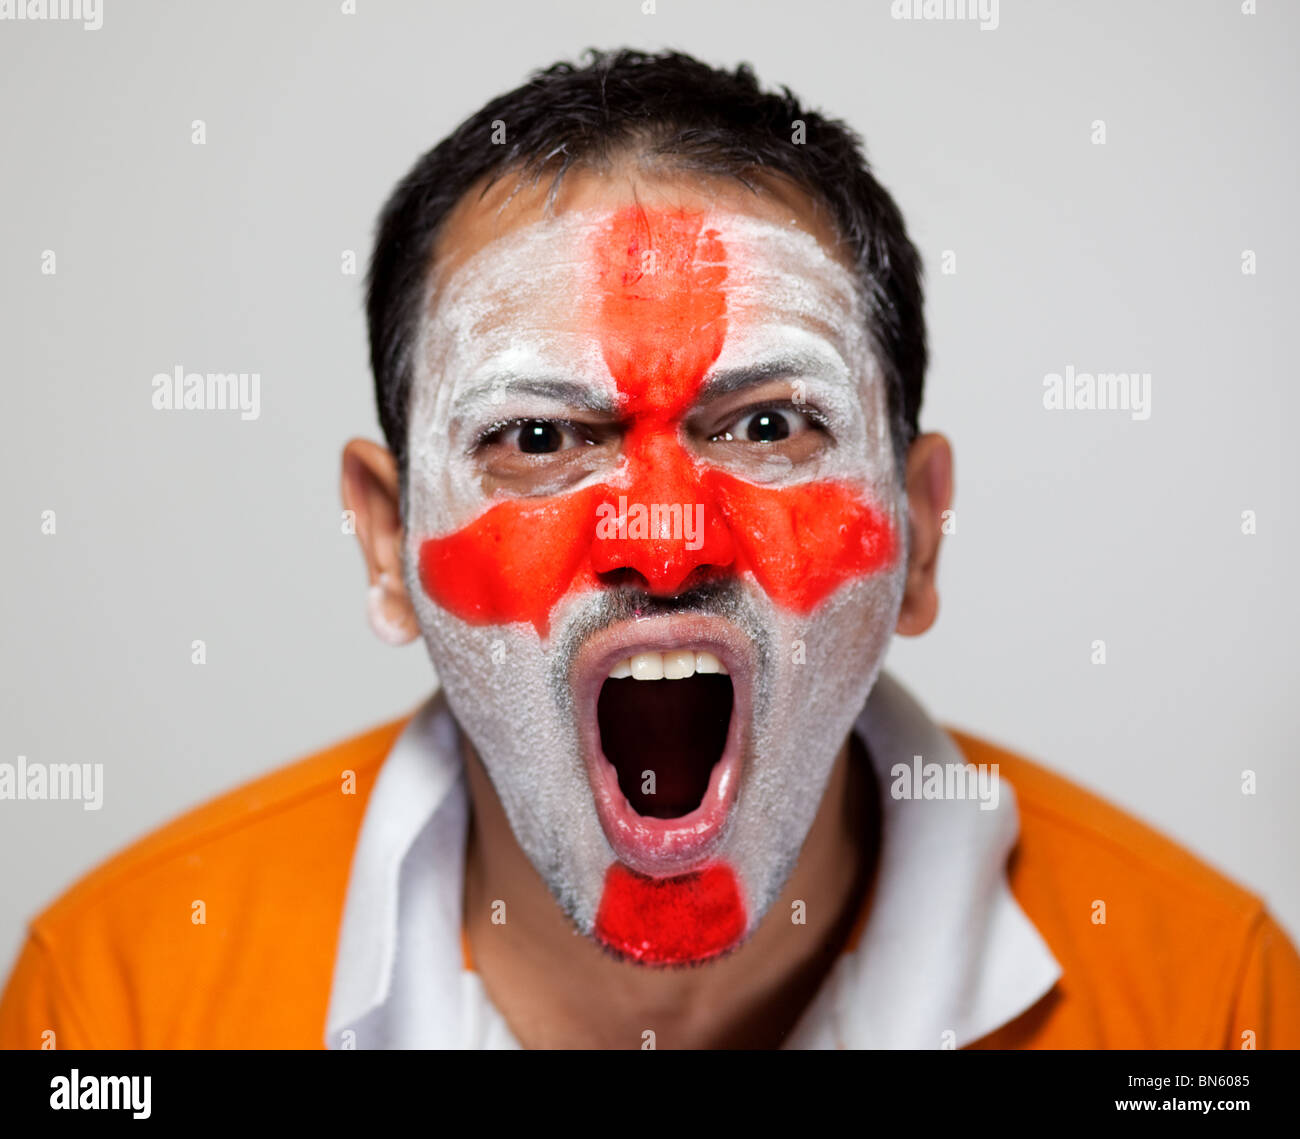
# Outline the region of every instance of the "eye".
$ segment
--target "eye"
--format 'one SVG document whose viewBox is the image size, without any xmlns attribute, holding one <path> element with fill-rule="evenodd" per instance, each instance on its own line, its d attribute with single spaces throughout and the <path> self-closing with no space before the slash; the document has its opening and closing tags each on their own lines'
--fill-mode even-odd
<svg viewBox="0 0 1300 1139">
<path fill-rule="evenodd" d="M 567 422 L 542 419 L 515 420 L 493 429 L 480 440 L 480 446 L 500 445 L 508 450 L 531 455 L 553 454 L 570 448 L 590 443 L 591 439 L 581 429 Z"/>
<path fill-rule="evenodd" d="M 560 450 L 564 442 L 564 436 L 560 427 L 553 422 L 542 420 L 528 420 L 514 429 L 517 433 L 517 443 L 522 452 L 531 454 L 550 453 Z"/>
<path fill-rule="evenodd" d="M 770 406 L 747 410 L 710 439 L 714 442 L 745 442 L 763 444 L 778 443 L 820 426 L 808 412 L 789 407 L 778 407 Z"/>
</svg>

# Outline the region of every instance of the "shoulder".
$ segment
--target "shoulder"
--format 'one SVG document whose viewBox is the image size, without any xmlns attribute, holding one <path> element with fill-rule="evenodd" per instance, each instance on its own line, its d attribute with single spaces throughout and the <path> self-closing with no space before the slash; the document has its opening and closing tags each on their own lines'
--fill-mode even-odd
<svg viewBox="0 0 1300 1139">
<path fill-rule="evenodd" d="M 1077 784 L 1028 759 L 966 733 L 948 729 L 968 762 L 998 766 L 1000 778 L 1014 790 L 1021 830 L 1006 871 L 1012 891 L 1064 970 L 1054 998 L 1058 1022 L 1070 1025 L 1049 1047 L 1223 1047 L 1246 967 L 1261 937 L 1278 933 L 1260 898 L 1151 826 Z"/>
<path fill-rule="evenodd" d="M 1035 762 L 989 742 L 959 731 L 949 730 L 968 760 L 975 763 L 999 764 L 1000 775 L 1015 791 L 1021 826 L 1020 850 L 1031 849 L 1039 856 L 1029 870 L 1047 871 L 1039 859 L 1048 859 L 1057 874 L 1077 875 L 1085 881 L 1113 881 L 1126 894 L 1140 892 L 1157 896 L 1171 912 L 1185 907 L 1223 919 L 1230 916 L 1246 917 L 1261 908 L 1260 899 L 1150 825 L 1085 788 Z"/>
<path fill-rule="evenodd" d="M 193 880 L 195 870 L 212 857 L 211 875 L 234 869 L 238 861 L 255 862 L 267 870 L 266 855 L 275 861 L 295 850 L 315 853 L 330 849 L 333 841 L 358 826 L 371 783 L 404 721 L 399 720 L 346 740 L 277 769 L 189 811 L 126 847 L 79 880 L 35 920 L 35 924 L 55 931 L 109 897 L 117 905 L 173 876 Z"/>
<path fill-rule="evenodd" d="M 353 850 L 373 781 L 406 720 L 398 720 L 354 737 L 235 789 L 161 827 L 114 856 L 77 882 L 30 923 L 29 945 L 78 1014 L 92 1047 L 240 1047 L 255 1039 L 268 1046 L 317 1043 L 303 1034 L 323 1017 Z"/>
</svg>

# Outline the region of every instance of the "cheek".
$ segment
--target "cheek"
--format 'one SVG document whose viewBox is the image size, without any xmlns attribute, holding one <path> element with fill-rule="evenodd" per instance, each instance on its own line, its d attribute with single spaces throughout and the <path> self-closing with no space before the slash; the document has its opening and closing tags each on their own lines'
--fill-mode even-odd
<svg viewBox="0 0 1300 1139">
<path fill-rule="evenodd" d="M 846 582 L 879 572 L 893 564 L 897 555 L 897 535 L 887 514 L 865 501 L 851 488 L 839 482 L 816 482 L 782 488 L 759 487 L 713 470 L 704 478 L 727 518 L 746 565 L 764 591 L 781 607 L 799 613 L 809 613 Z"/>
<path fill-rule="evenodd" d="M 570 591 L 591 588 L 597 583 L 587 554 L 594 534 L 596 505 L 603 496 L 603 488 L 593 487 L 584 491 L 536 502 L 512 501 L 498 503 L 464 528 L 448 536 L 425 540 L 419 549 L 419 575 L 422 587 L 434 602 L 471 624 L 532 623 L 541 635 L 548 633 L 550 614 L 561 598 Z"/>
</svg>

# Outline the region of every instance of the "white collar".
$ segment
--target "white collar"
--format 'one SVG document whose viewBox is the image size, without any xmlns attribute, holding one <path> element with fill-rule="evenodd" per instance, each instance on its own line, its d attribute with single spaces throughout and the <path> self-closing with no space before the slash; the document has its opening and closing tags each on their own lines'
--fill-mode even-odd
<svg viewBox="0 0 1300 1139">
<path fill-rule="evenodd" d="M 880 860 L 866 925 L 854 950 L 841 956 L 797 1026 L 787 1047 L 912 1048 L 963 1047 L 1006 1023 L 1040 999 L 1060 977 L 1061 968 L 1009 890 L 1004 866 L 1020 830 L 1014 792 L 1002 779 L 997 809 L 983 810 L 975 799 L 897 799 L 883 793 Z M 456 1048 L 471 1045 L 517 1047 L 473 975 L 464 974 L 461 942 L 464 854 L 469 809 L 455 723 L 440 692 L 419 710 L 393 745 L 371 792 L 354 855 L 338 945 L 325 1038 L 326 1047 Z M 891 787 L 891 767 L 917 756 L 938 764 L 966 762 L 954 743 L 898 682 L 882 672 L 856 724 L 875 766 L 882 789 Z"/>
<path fill-rule="evenodd" d="M 942 766 L 967 763 L 954 741 L 895 679 L 882 672 L 854 727 L 867 745 L 882 791 L 882 830 L 877 879 L 865 926 L 854 950 L 840 958 L 786 1045 L 790 1047 L 909 1048 L 964 1047 L 1003 1025 L 1037 1002 L 1060 978 L 1061 968 L 1010 890 L 1004 869 L 1020 831 L 1014 789 L 1000 778 L 997 807 L 986 811 L 976 799 L 900 799 L 889 794 L 894 764 L 910 764 L 914 756 Z"/>
</svg>

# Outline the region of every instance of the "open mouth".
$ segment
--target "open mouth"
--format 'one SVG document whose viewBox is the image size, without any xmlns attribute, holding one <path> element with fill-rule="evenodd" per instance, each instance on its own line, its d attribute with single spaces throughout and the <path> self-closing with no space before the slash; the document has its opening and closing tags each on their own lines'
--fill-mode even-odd
<svg viewBox="0 0 1300 1139">
<path fill-rule="evenodd" d="M 719 847 L 737 797 L 749 715 L 753 646 L 729 620 L 684 615 L 631 621 L 592 637 L 575 660 L 573 679 L 584 758 L 599 820 L 618 860 L 649 877 L 665 877 L 699 869 Z"/>
<path fill-rule="evenodd" d="M 703 801 L 713 770 L 723 756 L 735 700 L 730 675 L 713 652 L 689 649 L 645 652 L 619 662 L 601 687 L 597 710 L 602 755 L 617 771 L 618 785 L 632 809 L 640 816 L 661 819 L 680 818 L 697 809 Z"/>
</svg>

